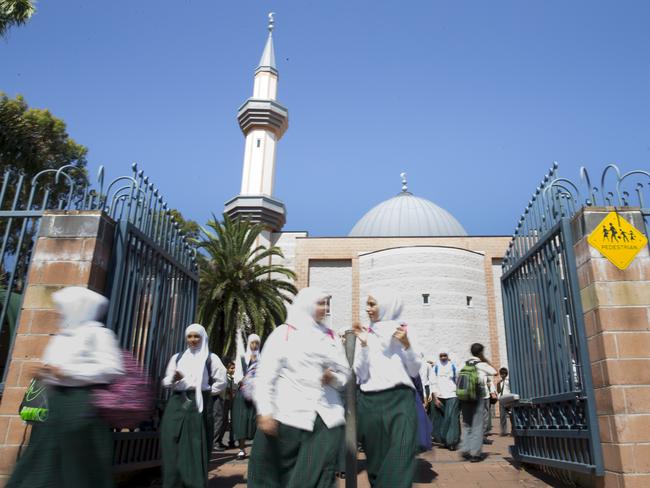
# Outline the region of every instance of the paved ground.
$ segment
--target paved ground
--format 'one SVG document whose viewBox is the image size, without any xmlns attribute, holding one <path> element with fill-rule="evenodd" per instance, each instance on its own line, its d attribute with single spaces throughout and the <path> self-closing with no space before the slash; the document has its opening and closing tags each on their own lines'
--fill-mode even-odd
<svg viewBox="0 0 650 488">
<path fill-rule="evenodd" d="M 458 453 L 438 448 L 423 454 L 418 459 L 418 467 L 414 487 L 459 488 L 530 488 L 559 487 L 566 486 L 543 477 L 541 473 L 532 470 L 528 471 L 514 463 L 508 452 L 508 447 L 512 442 L 512 438 L 492 436 L 494 444 L 487 446 L 484 452 L 489 454 L 488 458 L 480 463 L 468 463 L 459 459 Z M 239 461 L 235 459 L 238 450 L 231 450 L 221 453 L 213 453 L 210 476 L 209 488 L 246 488 L 246 480 L 247 460 Z M 161 487 L 159 479 L 148 479 L 134 480 L 120 486 L 133 488 Z M 369 488 L 362 453 L 359 464 L 358 488 Z M 339 488 L 345 488 L 345 480 L 339 480 Z"/>
</svg>

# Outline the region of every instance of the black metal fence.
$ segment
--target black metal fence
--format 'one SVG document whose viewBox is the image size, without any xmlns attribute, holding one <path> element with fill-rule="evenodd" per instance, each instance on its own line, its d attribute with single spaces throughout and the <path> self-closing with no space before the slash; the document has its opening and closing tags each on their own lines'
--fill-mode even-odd
<svg viewBox="0 0 650 488">
<path fill-rule="evenodd" d="M 622 174 L 616 165 L 608 165 L 601 175 L 600 186 L 593 186 L 585 168 L 580 169 L 583 191 L 572 181 L 558 176 L 558 167 L 556 163 L 537 188 L 519 221 L 503 263 L 502 289 L 511 386 L 512 392 L 519 395 L 520 401 L 512 408 L 515 443 L 513 453 L 519 460 L 553 468 L 603 475 L 603 462 L 589 358 L 583 320 L 570 220 L 581 207 L 594 205 L 628 207 L 634 201 L 644 212 L 644 192 L 650 183 L 650 172 L 634 171 Z"/>
<path fill-rule="evenodd" d="M 5 171 L 0 189 L 0 233 L 2 240 L 0 251 L 0 366 L 4 383 L 32 255 L 42 216 L 46 210 L 102 210 L 117 222 L 106 293 L 110 300 L 106 326 L 114 330 L 122 347 L 132 352 L 150 373 L 161 401 L 164 395 L 160 385 L 168 357 L 184 347 L 183 330 L 193 319 L 196 311 L 198 288 L 198 272 L 195 251 L 184 236 L 170 209 L 158 190 L 134 163 L 131 175 L 117 178 L 105 184 L 104 169 L 100 168 L 95 189 L 86 183 L 86 178 L 75 174 L 78 169 L 69 165 L 56 170 L 45 170 L 29 180 L 21 173 Z M 134 432 L 115 432 L 114 464 L 117 470 L 137 469 L 159 464 L 158 417 L 151 422 Z"/>
</svg>

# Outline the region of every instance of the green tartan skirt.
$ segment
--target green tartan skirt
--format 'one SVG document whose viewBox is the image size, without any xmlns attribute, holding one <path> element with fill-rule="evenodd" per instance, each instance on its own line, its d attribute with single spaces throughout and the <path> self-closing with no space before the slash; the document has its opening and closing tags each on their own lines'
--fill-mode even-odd
<svg viewBox="0 0 650 488">
<path fill-rule="evenodd" d="M 357 418 L 359 439 L 366 453 L 368 477 L 372 488 L 408 488 L 412 486 L 415 469 L 415 459 L 417 452 L 417 417 L 414 391 L 406 385 L 376 392 L 359 392 Z"/>
<path fill-rule="evenodd" d="M 333 488 L 336 481 L 337 459 L 344 434 L 344 427 L 340 426 L 329 429 L 318 415 L 312 432 L 279 423 L 277 436 L 268 436 L 259 429 L 255 436 L 248 468 L 247 484 L 248 488 Z"/>
<path fill-rule="evenodd" d="M 13 488 L 110 488 L 114 487 L 112 468 L 112 438 L 110 429 L 107 423 L 97 416 L 95 408 L 91 404 L 92 387 L 50 387 L 47 392 L 49 409 L 49 417 L 47 421 L 33 426 L 29 444 L 20 458 L 6 487 Z"/>
<path fill-rule="evenodd" d="M 212 398 L 209 391 L 204 391 L 203 396 L 203 412 L 199 412 L 196 406 L 194 392 L 174 392 L 168 400 L 162 420 L 161 431 L 161 441 L 163 484 L 163 488 L 203 488 L 207 487 L 208 467 L 212 446 L 213 431 Z"/>
<path fill-rule="evenodd" d="M 238 441 L 244 439 L 252 440 L 255 436 L 256 430 L 256 409 L 253 403 L 246 400 L 240 391 L 237 391 L 233 403 L 231 415 L 234 440 Z"/>
</svg>

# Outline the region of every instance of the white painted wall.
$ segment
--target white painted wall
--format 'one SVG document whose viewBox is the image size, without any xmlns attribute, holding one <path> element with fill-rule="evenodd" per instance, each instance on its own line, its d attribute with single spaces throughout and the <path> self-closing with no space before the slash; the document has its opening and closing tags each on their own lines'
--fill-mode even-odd
<svg viewBox="0 0 650 488">
<path fill-rule="evenodd" d="M 448 352 L 453 361 L 460 362 L 468 358 L 470 345 L 476 341 L 484 344 L 488 357 L 490 353 L 486 282 L 484 267 L 484 255 L 462 249 L 426 246 L 391 249 L 359 255 L 361 317 L 367 322 L 364 303 L 371 289 L 387 288 L 397 291 L 403 299 L 404 309 L 402 317 L 418 340 L 418 346 L 427 358 L 436 357 L 442 349 Z M 423 304 L 422 293 L 430 294 L 428 306 Z M 472 297 L 471 306 L 467 307 L 467 295 Z"/>
<path fill-rule="evenodd" d="M 501 285 L 500 278 L 502 274 L 502 269 L 500 264 L 492 264 L 492 271 L 494 283 L 495 297 L 497 328 L 497 335 L 500 354 L 501 363 L 495 366 L 501 367 L 503 366 L 508 367 L 507 349 L 506 340 L 503 307 Z"/>
<path fill-rule="evenodd" d="M 328 321 L 328 325 L 336 331 L 343 327 L 350 327 L 352 318 L 352 272 L 350 260 L 310 260 L 309 265 L 309 286 L 319 287 L 332 296 L 331 300 L 330 315 Z"/>
<path fill-rule="evenodd" d="M 282 265 L 295 272 L 296 237 L 306 237 L 308 232 L 279 232 L 277 233 L 272 233 L 270 242 L 272 246 L 277 246 L 281 248 L 284 258 L 273 258 L 272 263 Z"/>
</svg>

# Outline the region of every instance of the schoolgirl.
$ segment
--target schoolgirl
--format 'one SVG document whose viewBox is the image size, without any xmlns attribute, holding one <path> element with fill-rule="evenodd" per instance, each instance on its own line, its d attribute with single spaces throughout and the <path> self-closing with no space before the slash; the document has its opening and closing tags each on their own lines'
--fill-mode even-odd
<svg viewBox="0 0 650 488">
<path fill-rule="evenodd" d="M 403 304 L 399 297 L 389 292 L 376 291 L 367 297 L 366 308 L 370 321 L 370 328 L 365 328 L 356 323 L 354 327 L 357 338 L 355 352 L 354 369 L 360 384 L 360 394 L 358 400 L 358 424 L 359 438 L 367 457 L 367 470 L 371 486 L 379 488 L 406 488 L 412 485 L 415 467 L 415 458 L 418 446 L 417 437 L 418 422 L 416 408 L 416 392 L 412 378 L 418 376 L 421 366 L 421 355 L 415 352 L 408 329 L 399 322 Z"/>
<path fill-rule="evenodd" d="M 109 425 L 98 417 L 92 403 L 92 385 L 108 384 L 123 374 L 121 354 L 114 333 L 98 322 L 107 311 L 108 300 L 101 295 L 85 288 L 77 287 L 68 287 L 54 293 L 51 298 L 62 317 L 60 332 L 50 340 L 43 357 L 44 365 L 37 374 L 47 386 L 49 415 L 47 421 L 34 427 L 29 444 L 19 461 L 7 485 L 11 488 L 28 488 L 44 486 L 57 488 L 80 487 L 109 488 L 114 486 L 112 468 L 112 438 Z"/>
<path fill-rule="evenodd" d="M 350 371 L 341 343 L 333 331 L 323 324 L 328 307 L 328 295 L 314 288 L 305 288 L 299 292 L 289 310 L 286 322 L 274 330 L 266 341 L 255 384 L 254 396 L 258 412 L 258 430 L 254 440 L 248 472 L 248 488 L 330 488 L 334 486 L 337 457 L 342 440 L 345 417 L 340 391 L 348 380 Z"/>
<path fill-rule="evenodd" d="M 256 334 L 250 334 L 247 341 L 246 351 L 244 355 L 239 354 L 235 362 L 235 369 L 234 380 L 238 387 L 233 401 L 232 414 L 233 435 L 238 443 L 239 450 L 237 458 L 241 460 L 247 456 L 245 446 L 245 442 L 254 438 L 256 431 L 256 413 L 255 406 L 252 400 L 247 399 L 244 395 L 243 387 L 252 387 L 252 385 L 245 385 L 243 381 L 245 377 L 250 378 L 254 378 L 260 355 L 260 350 L 261 338 Z"/>
<path fill-rule="evenodd" d="M 186 328 L 185 334 L 187 346 L 185 351 L 173 355 L 169 361 L 163 382 L 163 386 L 172 390 L 162 421 L 161 432 L 163 488 L 203 488 L 207 487 L 208 467 L 213 440 L 212 394 L 218 394 L 227 386 L 226 370 L 218 356 L 209 352 L 208 337 L 204 327 L 198 324 L 192 324 Z"/>
</svg>

